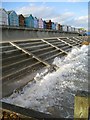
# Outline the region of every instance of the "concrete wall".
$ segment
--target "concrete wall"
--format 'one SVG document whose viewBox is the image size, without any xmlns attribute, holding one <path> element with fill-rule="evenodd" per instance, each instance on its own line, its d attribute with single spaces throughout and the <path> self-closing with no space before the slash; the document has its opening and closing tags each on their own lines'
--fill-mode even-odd
<svg viewBox="0 0 90 120">
<path fill-rule="evenodd" d="M 52 30 L 48 30 L 36 29 L 24 28 L 16 27 L 12 27 L 2 26 L 4 27 L 0 27 L 0 32 L 2 29 L 2 40 L 5 41 L 19 40 L 30 39 L 34 38 L 32 39 L 36 38 L 34 39 L 43 38 L 56 37 L 60 37 L 64 36 L 62 37 L 69 36 L 78 36 L 78 33 L 71 33 L 56 31 Z"/>
</svg>

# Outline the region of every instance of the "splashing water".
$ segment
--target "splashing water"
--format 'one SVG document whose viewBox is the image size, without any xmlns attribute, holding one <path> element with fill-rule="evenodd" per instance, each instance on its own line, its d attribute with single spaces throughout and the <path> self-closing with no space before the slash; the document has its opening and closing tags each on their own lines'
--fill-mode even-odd
<svg viewBox="0 0 90 120">
<path fill-rule="evenodd" d="M 6 98 L 3 98 L 2 100 L 9 103 L 24 107 L 29 108 L 46 113 L 52 114 L 52 115 L 65 118 L 71 118 L 73 117 L 74 101 L 74 97 L 77 91 L 77 90 L 81 90 L 88 91 L 88 49 L 90 46 L 86 46 L 84 45 L 80 48 L 76 48 L 78 47 L 73 48 L 71 52 L 64 58 L 55 58 L 53 63 L 52 64 L 57 66 L 57 70 L 53 72 L 50 73 L 48 69 L 41 73 L 39 74 L 38 72 L 37 74 L 34 79 L 35 79 L 36 82 L 32 82 L 34 83 L 32 85 L 31 82 L 23 88 L 23 90 L 18 93 L 13 93 L 10 97 Z"/>
</svg>

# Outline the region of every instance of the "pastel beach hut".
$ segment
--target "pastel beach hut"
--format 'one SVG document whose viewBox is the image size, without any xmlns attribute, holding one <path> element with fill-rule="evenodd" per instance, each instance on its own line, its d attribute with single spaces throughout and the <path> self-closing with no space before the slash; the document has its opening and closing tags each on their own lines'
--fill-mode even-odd
<svg viewBox="0 0 90 120">
<path fill-rule="evenodd" d="M 38 24 L 38 20 L 35 16 L 34 19 L 34 28 L 38 28 L 39 27 Z"/>
<path fill-rule="evenodd" d="M 19 26 L 19 20 L 18 16 L 16 12 L 12 10 L 13 11 L 8 11 L 8 17 L 9 25 L 12 26 Z"/>
<path fill-rule="evenodd" d="M 42 18 L 39 18 L 38 20 L 38 24 L 39 28 L 42 28 L 43 30 L 44 25 L 43 27 L 43 22 Z"/>
<path fill-rule="evenodd" d="M 33 18 L 32 14 L 27 14 L 29 15 L 24 15 L 25 19 L 25 26 L 30 28 L 34 28 L 34 16 Z"/>
<path fill-rule="evenodd" d="M 2 8 L 0 8 L 0 25 L 8 25 L 8 14 L 6 10 Z"/>
</svg>

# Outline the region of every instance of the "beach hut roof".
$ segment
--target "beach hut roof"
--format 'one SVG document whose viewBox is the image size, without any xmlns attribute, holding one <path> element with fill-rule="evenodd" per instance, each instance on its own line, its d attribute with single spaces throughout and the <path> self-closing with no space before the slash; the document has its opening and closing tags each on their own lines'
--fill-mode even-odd
<svg viewBox="0 0 90 120">
<path fill-rule="evenodd" d="M 7 12 L 4 8 L 0 8 L 0 10 L 5 11 L 7 14 Z"/>
<path fill-rule="evenodd" d="M 7 11 L 8 14 L 12 14 L 11 13 L 16 11 L 12 10 L 11 11 Z"/>
<path fill-rule="evenodd" d="M 23 16 L 26 17 L 32 16 L 33 18 L 32 14 L 27 14 Z"/>
</svg>

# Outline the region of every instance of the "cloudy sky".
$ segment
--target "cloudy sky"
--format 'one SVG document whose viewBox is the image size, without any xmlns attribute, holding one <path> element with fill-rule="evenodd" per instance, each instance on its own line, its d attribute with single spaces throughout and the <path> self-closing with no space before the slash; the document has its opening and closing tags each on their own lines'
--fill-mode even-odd
<svg viewBox="0 0 90 120">
<path fill-rule="evenodd" d="M 8 2 L 4 0 L 3 5 L 2 3 L 3 8 L 5 8 L 7 10 L 14 10 L 18 13 L 16 14 L 32 14 L 32 15 L 37 17 L 38 18 L 43 18 L 43 20 L 47 20 L 50 19 L 54 22 L 57 22 L 61 24 L 68 25 L 76 27 L 82 27 L 86 29 L 88 28 L 88 2 L 87 0 L 83 1 L 85 0 L 80 1 L 82 0 L 68 0 L 64 2 L 58 2 L 59 1 L 57 0 L 56 0 L 57 2 L 56 2 L 52 0 L 52 2 L 47 2 L 47 0 L 45 0 L 41 1 L 41 0 L 37 2 L 37 0 L 32 0 L 35 2 L 28 2 L 30 1 L 25 2 L 21 1 L 23 2 L 18 1 L 20 2 Z"/>
</svg>

